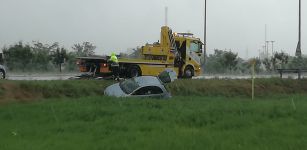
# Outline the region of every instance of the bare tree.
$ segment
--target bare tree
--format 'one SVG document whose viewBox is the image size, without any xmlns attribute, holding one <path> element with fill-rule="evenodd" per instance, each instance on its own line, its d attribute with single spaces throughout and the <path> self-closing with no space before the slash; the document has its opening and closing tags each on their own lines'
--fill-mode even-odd
<svg viewBox="0 0 307 150">
<path fill-rule="evenodd" d="M 51 54 L 53 64 L 54 64 L 59 67 L 59 71 L 62 72 L 62 65 L 65 61 L 67 58 L 67 50 L 64 48 L 57 48 L 56 50 L 52 51 L 52 56 Z"/>
<path fill-rule="evenodd" d="M 73 44 L 75 45 L 71 48 L 74 50 L 75 50 L 75 52 L 78 57 L 89 56 L 93 56 L 95 54 L 94 50 L 96 49 L 96 45 L 95 47 L 92 43 L 88 42 L 84 42 L 81 44 Z"/>
</svg>

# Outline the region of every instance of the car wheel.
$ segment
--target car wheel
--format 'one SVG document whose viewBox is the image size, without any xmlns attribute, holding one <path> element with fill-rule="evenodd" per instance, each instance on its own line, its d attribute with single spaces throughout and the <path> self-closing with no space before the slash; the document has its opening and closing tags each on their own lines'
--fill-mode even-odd
<svg viewBox="0 0 307 150">
<path fill-rule="evenodd" d="M 0 70 L 0 79 L 5 79 L 5 71 L 4 70 Z"/>
<path fill-rule="evenodd" d="M 132 77 L 130 78 L 141 76 L 141 71 L 139 67 L 137 66 L 131 66 L 131 68 L 129 70 L 129 77 Z"/>
<path fill-rule="evenodd" d="M 184 71 L 184 78 L 192 79 L 190 78 L 192 78 L 194 74 L 194 70 L 191 66 L 187 66 Z"/>
</svg>

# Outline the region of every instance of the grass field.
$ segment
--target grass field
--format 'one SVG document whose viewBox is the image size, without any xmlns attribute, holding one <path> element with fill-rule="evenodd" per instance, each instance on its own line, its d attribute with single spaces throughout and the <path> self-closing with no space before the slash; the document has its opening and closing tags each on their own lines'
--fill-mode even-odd
<svg viewBox="0 0 307 150">
<path fill-rule="evenodd" d="M 201 149 L 256 150 L 276 150 L 305 149 L 307 145 L 307 98 L 303 96 L 292 96 L 276 99 L 260 99 L 253 101 L 242 98 L 194 97 L 178 97 L 168 100 L 115 99 L 107 97 L 94 97 L 56 99 L 25 104 L 18 103 L 0 106 L 0 150 L 18 149 L 39 150 L 43 149 L 50 150 L 64 150 L 71 149 L 80 150 L 89 149 L 93 150 L 104 149 L 132 150 L 139 149 L 183 149 Z"/>
<path fill-rule="evenodd" d="M 151 150 L 162 149 L 177 149 L 182 150 L 193 149 L 225 150 L 288 150 L 307 149 L 307 96 L 304 91 L 304 80 L 300 83 L 295 81 L 275 80 L 263 80 L 258 82 L 257 87 L 266 88 L 279 87 L 269 95 L 264 92 L 259 94 L 254 101 L 249 100 L 248 89 L 244 92 L 237 90 L 249 84 L 248 80 L 215 81 L 201 80 L 197 81 L 183 80 L 172 84 L 168 87 L 175 96 L 168 100 L 146 99 L 128 99 L 124 98 L 118 99 L 101 95 L 102 88 L 113 82 L 81 81 L 68 82 L 64 81 L 48 82 L 0 81 L 0 98 L 13 99 L 7 101 L 0 106 L 0 150 L 39 150 L 43 149 L 50 150 L 65 150 L 69 149 L 80 150 L 126 150 L 147 149 Z M 21 101 L 15 97 L 11 90 L 29 96 Z M 196 85 L 195 90 L 182 88 L 188 83 Z M 215 90 L 200 92 L 211 86 Z M 220 92 L 216 92 L 214 87 L 219 87 Z M 292 87 L 299 87 L 303 88 L 296 90 Z M 208 86 L 203 86 L 200 82 L 204 83 Z M 94 85 L 98 88 L 89 88 Z M 191 96 L 194 91 L 196 96 Z"/>
</svg>

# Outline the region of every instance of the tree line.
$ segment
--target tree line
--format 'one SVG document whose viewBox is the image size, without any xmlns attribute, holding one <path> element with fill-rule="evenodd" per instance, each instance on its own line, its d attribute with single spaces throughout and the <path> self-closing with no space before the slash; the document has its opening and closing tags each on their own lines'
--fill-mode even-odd
<svg viewBox="0 0 307 150">
<path fill-rule="evenodd" d="M 73 71 L 77 71 L 76 58 L 81 57 L 91 56 L 95 55 L 96 46 L 90 42 L 86 42 L 75 44 L 69 49 L 59 45 L 59 43 L 46 44 L 35 41 L 30 44 L 25 44 L 21 42 L 2 48 L 4 61 L 0 59 L 0 63 L 4 63 L 9 71 L 33 72 L 64 71 L 70 72 Z M 278 52 L 269 58 L 259 59 L 261 58 L 254 58 L 247 60 L 240 58 L 237 53 L 231 51 L 215 49 L 213 54 L 206 56 L 206 60 L 203 67 L 205 73 L 214 74 L 248 74 L 251 70 L 251 61 L 255 61 L 255 71 L 258 73 L 268 73 L 275 72 L 279 68 L 287 68 L 304 69 L 307 65 L 307 57 L 294 57 L 282 52 Z M 139 57 L 139 48 L 133 50 L 133 54 L 125 54 L 121 53 L 121 56 L 126 57 L 131 56 L 132 58 Z"/>
<path fill-rule="evenodd" d="M 34 72 L 40 72 L 57 71 L 55 70 L 64 71 L 77 71 L 76 61 L 76 57 L 91 56 L 95 54 L 94 50 L 97 48 L 91 42 L 84 42 L 81 44 L 75 44 L 71 47 L 71 51 L 61 46 L 57 42 L 50 44 L 46 44 L 39 42 L 35 41 L 31 44 L 24 44 L 23 42 L 19 42 L 8 47 L 3 47 L 2 50 L 3 54 L 4 62 L 9 71 Z"/>
<path fill-rule="evenodd" d="M 259 57 L 255 58 L 252 58 L 248 60 L 245 60 L 239 57 L 238 58 L 238 54 L 231 51 L 221 50 L 215 49 L 213 54 L 210 54 L 210 55 L 206 57 L 206 62 L 204 66 L 204 70 L 206 73 L 219 74 L 229 73 L 238 74 L 247 74 L 251 72 L 251 67 L 252 63 L 250 62 L 254 61 L 255 63 L 255 71 L 258 73 L 269 73 L 276 72 L 276 69 L 306 69 L 307 63 L 307 58 L 305 57 L 295 57 L 291 56 L 284 52 L 278 52 L 274 53 L 274 55 L 268 58 L 260 59 Z"/>
</svg>

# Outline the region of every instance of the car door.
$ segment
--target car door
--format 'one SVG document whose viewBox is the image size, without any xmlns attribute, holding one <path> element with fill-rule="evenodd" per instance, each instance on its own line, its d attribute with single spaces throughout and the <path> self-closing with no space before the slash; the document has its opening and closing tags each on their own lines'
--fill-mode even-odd
<svg viewBox="0 0 307 150">
<path fill-rule="evenodd" d="M 132 94 L 133 97 L 144 97 L 159 98 L 163 97 L 164 93 L 162 89 L 160 87 L 156 86 L 147 86 L 140 88 L 134 92 Z"/>
</svg>

